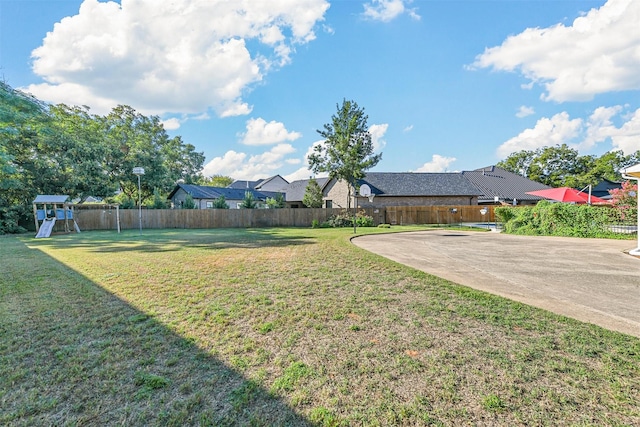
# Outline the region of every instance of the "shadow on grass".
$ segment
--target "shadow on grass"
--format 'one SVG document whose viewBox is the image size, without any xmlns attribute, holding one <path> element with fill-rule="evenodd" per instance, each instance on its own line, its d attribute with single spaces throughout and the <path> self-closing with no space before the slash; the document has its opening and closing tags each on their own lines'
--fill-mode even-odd
<svg viewBox="0 0 640 427">
<path fill-rule="evenodd" d="M 282 235 L 272 228 L 266 229 L 253 228 L 249 229 L 232 229 L 178 229 L 146 230 L 140 235 L 138 230 L 126 230 L 120 233 L 109 231 L 95 231 L 79 234 L 58 234 L 46 239 L 35 239 L 28 243 L 33 246 L 47 246 L 55 248 L 84 248 L 96 252 L 124 252 L 131 251 L 162 252 L 180 251 L 186 248 L 194 248 L 215 250 L 233 248 L 242 248 L 247 249 L 269 247 L 277 247 L 310 244 L 310 238 L 300 236 Z"/>
<path fill-rule="evenodd" d="M 291 425 L 308 426 L 312 424 L 260 384 L 259 379 L 249 379 L 168 327 L 38 250 L 31 250 L 17 239 L 5 239 L 0 252 L 4 270 L 0 280 L 0 424 L 5 425 L 247 425 Z"/>
</svg>

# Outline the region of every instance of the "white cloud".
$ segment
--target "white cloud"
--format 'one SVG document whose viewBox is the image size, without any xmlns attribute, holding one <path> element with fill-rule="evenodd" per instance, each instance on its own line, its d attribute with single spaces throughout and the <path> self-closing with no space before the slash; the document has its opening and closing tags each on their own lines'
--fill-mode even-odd
<svg viewBox="0 0 640 427">
<path fill-rule="evenodd" d="M 524 106 L 520 106 L 516 114 L 516 117 L 521 118 L 522 118 L 535 114 L 535 111 L 533 107 L 529 107 L 522 105 Z"/>
<path fill-rule="evenodd" d="M 372 142 L 374 151 L 378 153 L 386 146 L 386 142 L 383 138 L 388 128 L 388 124 L 375 124 L 370 126 L 369 130 L 368 130 L 371 135 Z"/>
<path fill-rule="evenodd" d="M 511 153 L 523 150 L 533 150 L 547 146 L 554 146 L 572 141 L 578 136 L 583 125 L 582 119 L 575 119 L 571 120 L 567 112 L 561 112 L 550 118 L 542 118 L 538 120 L 534 128 L 526 129 L 518 135 L 505 142 L 498 148 L 497 153 L 499 157 L 503 158 L 507 157 Z"/>
<path fill-rule="evenodd" d="M 229 176 L 235 179 L 239 179 L 254 180 L 268 177 L 278 173 L 277 171 L 287 162 L 286 156 L 296 151 L 294 147 L 289 144 L 278 144 L 270 150 L 260 154 L 249 156 L 245 153 L 240 153 L 230 150 L 222 156 L 214 158 L 203 167 L 203 176 L 212 176 L 218 174 Z"/>
<path fill-rule="evenodd" d="M 240 134 L 241 138 L 241 143 L 247 145 L 269 145 L 286 141 L 293 141 L 301 137 L 303 135 L 298 132 L 288 132 L 283 123 L 274 121 L 268 122 L 261 118 L 249 119 L 246 124 L 246 133 Z"/>
<path fill-rule="evenodd" d="M 627 155 L 632 154 L 639 150 L 640 150 L 640 108 L 632 113 L 629 118 L 621 127 L 610 133 L 613 149 L 620 149 Z"/>
<path fill-rule="evenodd" d="M 410 125 L 406 127 L 403 130 L 403 132 L 407 133 L 411 131 L 412 129 L 413 131 L 414 125 Z"/>
<path fill-rule="evenodd" d="M 436 154 L 434 154 L 431 161 L 424 164 L 413 172 L 445 172 L 449 170 L 450 164 L 457 160 L 455 157 L 446 157 Z"/>
<path fill-rule="evenodd" d="M 180 128 L 181 124 L 181 120 L 177 118 L 171 118 L 161 122 L 165 130 L 175 130 Z"/>
<path fill-rule="evenodd" d="M 623 118 L 624 107 L 620 106 L 599 107 L 585 120 L 579 118 L 571 119 L 568 113 L 564 112 L 559 113 L 550 118 L 540 118 L 533 128 L 526 129 L 516 136 L 503 143 L 497 150 L 498 158 L 505 158 L 515 152 L 523 150 L 533 150 L 544 147 L 565 144 L 575 149 L 582 150 L 588 150 L 599 144 L 607 142 L 611 143 L 611 149 L 620 149 L 626 154 L 631 154 L 640 149 L 640 108 Z M 613 119 L 622 119 L 622 124 L 618 127 L 614 124 Z"/>
<path fill-rule="evenodd" d="M 616 128 L 612 121 L 612 118 L 620 113 L 624 107 L 621 106 L 616 106 L 612 107 L 599 107 L 590 115 L 585 125 L 583 140 L 578 144 L 577 148 L 582 149 L 589 149 L 598 143 L 617 135 L 620 130 Z"/>
<path fill-rule="evenodd" d="M 415 8 L 411 9 L 405 7 L 413 1 L 411 0 L 371 0 L 371 3 L 364 3 L 364 10 L 363 14 L 365 18 L 378 21 L 388 22 L 394 19 L 403 13 L 407 13 L 413 20 L 420 20 L 421 18 L 417 13 Z"/>
<path fill-rule="evenodd" d="M 329 175 L 325 173 L 315 175 L 309 167 L 308 159 L 311 154 L 313 154 L 316 146 L 320 146 L 324 144 L 324 140 L 320 140 L 313 143 L 307 150 L 302 161 L 303 166 L 291 173 L 285 176 L 283 176 L 287 181 L 291 182 L 296 180 L 307 179 L 312 176 L 321 177 Z"/>
<path fill-rule="evenodd" d="M 25 90 L 46 101 L 90 106 L 102 114 L 117 104 L 128 104 L 145 114 L 179 113 L 200 114 L 211 108 L 221 116 L 248 114 L 252 109 L 242 98 L 247 89 L 261 80 L 269 70 L 288 63 L 295 46 L 307 43 L 315 38 L 314 27 L 323 20 L 329 5 L 328 0 L 273 0 L 269 1 L 239 0 L 184 0 L 164 1 L 148 0 L 122 1 L 121 5 L 112 1 L 84 0 L 77 15 L 62 19 L 44 39 L 42 45 L 32 52 L 33 71 L 44 79 L 45 83 L 29 86 Z"/>
<path fill-rule="evenodd" d="M 488 48 L 477 57 L 471 68 L 488 68 L 505 71 L 518 71 L 533 83 L 542 85 L 546 92 L 541 99 L 560 102 L 591 100 L 595 95 L 610 92 L 640 89 L 640 49 L 640 2 L 635 0 L 610 0 L 603 6 L 575 19 L 570 27 L 560 24 L 547 28 L 529 28 L 519 34 L 508 37 L 500 46 Z"/>
</svg>

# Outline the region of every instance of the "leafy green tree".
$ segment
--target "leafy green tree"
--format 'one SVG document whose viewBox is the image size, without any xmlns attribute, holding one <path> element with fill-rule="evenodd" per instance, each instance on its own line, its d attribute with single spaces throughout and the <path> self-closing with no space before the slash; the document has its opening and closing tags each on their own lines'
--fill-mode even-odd
<svg viewBox="0 0 640 427">
<path fill-rule="evenodd" d="M 179 179 L 189 183 L 198 177 L 204 161 L 204 155 L 195 151 L 192 145 L 183 143 L 180 137 L 169 138 L 158 117 L 146 117 L 127 106 L 118 106 L 105 117 L 90 114 L 87 107 L 70 107 L 63 104 L 51 106 L 0 82 L 0 209 L 13 209 L 22 222 L 33 223 L 31 202 L 37 194 L 65 194 L 77 199 L 92 195 L 112 199 L 120 188 L 124 194 L 121 198 L 137 199 L 137 178 L 132 172 L 133 167 L 140 166 L 145 168 L 145 176 L 141 179 L 143 199 L 148 199 L 157 191 L 160 196 L 169 192 Z M 146 200 L 147 205 L 156 203 L 152 200 Z"/>
<path fill-rule="evenodd" d="M 185 200 L 182 206 L 182 209 L 195 209 L 198 207 L 197 206 L 193 198 L 190 194 L 187 194 L 186 198 L 185 196 Z"/>
<path fill-rule="evenodd" d="M 382 154 L 374 154 L 374 148 L 367 124 L 368 116 L 364 114 L 364 109 L 359 108 L 356 102 L 343 100 L 342 106 L 337 106 L 337 113 L 332 116 L 331 123 L 325 124 L 323 130 L 316 131 L 325 139 L 323 143 L 316 146 L 313 153 L 309 157 L 309 165 L 314 173 L 328 172 L 330 178 L 334 178 L 338 180 L 343 180 L 348 184 L 350 196 L 348 203 L 355 194 L 357 180 L 365 177 L 365 171 L 373 167 L 380 161 Z"/>
<path fill-rule="evenodd" d="M 604 179 L 619 182 L 622 178 L 619 172 L 626 167 L 640 162 L 640 152 L 630 155 L 625 155 L 620 151 L 610 151 L 599 157 L 586 155 L 582 157 L 577 151 L 564 144 L 551 147 L 544 147 L 531 151 L 524 150 L 512 154 L 496 165 L 514 173 L 520 174 L 532 180 L 554 187 L 560 187 L 564 186 L 580 188 L 596 184 Z"/>
<path fill-rule="evenodd" d="M 168 173 L 167 181 L 173 185 L 177 182 L 181 181 L 187 184 L 195 184 L 200 177 L 200 172 L 204 163 L 205 158 L 203 152 L 195 152 L 195 147 L 191 144 L 185 144 L 179 135 L 171 139 L 167 138 L 161 139 L 159 150 L 163 157 L 163 164 Z"/>
<path fill-rule="evenodd" d="M 104 200 L 108 203 L 119 204 L 120 209 L 137 209 L 137 199 L 129 196 L 123 193 L 120 193 L 114 197 L 110 197 Z"/>
<path fill-rule="evenodd" d="M 234 179 L 228 176 L 220 175 L 214 175 L 211 177 L 207 177 L 199 176 L 195 183 L 198 185 L 202 185 L 222 188 L 226 188 L 234 182 Z"/>
<path fill-rule="evenodd" d="M 587 172 L 584 176 L 585 185 L 592 184 L 598 184 L 603 178 L 614 182 L 619 182 L 623 181 L 621 171 L 630 166 L 640 163 L 640 150 L 630 155 L 624 155 L 624 153 L 618 150 L 614 150 L 605 153 L 599 157 L 591 157 L 592 161 L 589 166 Z"/>
<path fill-rule="evenodd" d="M 226 201 L 225 197 L 222 194 L 221 196 L 215 199 L 213 203 L 213 208 L 216 209 L 229 209 L 229 206 Z"/>
<path fill-rule="evenodd" d="M 303 197 L 302 201 L 305 206 L 309 208 L 321 208 L 323 203 L 323 195 L 322 190 L 316 180 L 312 178 L 309 181 L 305 189 L 305 193 Z"/>
<path fill-rule="evenodd" d="M 23 230 L 20 224 L 27 225 L 33 224 L 31 203 L 37 194 L 45 194 L 43 188 L 51 188 L 46 185 L 48 164 L 56 161 L 42 155 L 48 137 L 51 133 L 47 106 L 32 96 L 21 92 L 0 81 L 0 234 L 18 232 Z"/>
<path fill-rule="evenodd" d="M 258 203 L 254 195 L 251 191 L 246 191 L 243 200 L 241 204 L 241 208 L 249 209 L 253 209 L 257 208 Z"/>
<path fill-rule="evenodd" d="M 167 192 L 175 183 L 165 167 L 161 149 L 168 138 L 158 118 L 154 117 L 149 118 L 137 113 L 132 107 L 121 105 L 114 108 L 103 120 L 103 131 L 108 149 L 106 165 L 107 173 L 119 186 L 124 193 L 131 197 L 137 193 L 138 189 L 137 177 L 132 173 L 133 167 L 143 167 L 146 171 L 141 180 L 142 199 L 146 199 L 153 194 L 153 189 L 158 188 Z"/>
<path fill-rule="evenodd" d="M 166 197 L 158 190 L 160 189 L 155 189 L 154 192 L 153 197 L 150 204 L 149 202 L 146 206 L 152 209 L 167 209 L 168 207 L 168 201 Z"/>
<path fill-rule="evenodd" d="M 269 209 L 284 208 L 286 204 L 285 198 L 284 194 L 280 193 L 279 192 L 276 196 L 272 198 L 267 196 L 266 200 L 266 204 Z"/>
<path fill-rule="evenodd" d="M 114 194 L 118 189 L 118 185 L 104 172 L 107 149 L 103 141 L 103 134 L 100 121 L 97 117 L 89 113 L 87 107 L 70 107 L 64 104 L 60 104 L 49 108 L 52 124 L 52 135 L 48 142 L 47 155 L 57 159 L 56 167 L 52 168 L 50 178 L 60 193 L 83 199 L 88 196 L 108 197 Z"/>
</svg>

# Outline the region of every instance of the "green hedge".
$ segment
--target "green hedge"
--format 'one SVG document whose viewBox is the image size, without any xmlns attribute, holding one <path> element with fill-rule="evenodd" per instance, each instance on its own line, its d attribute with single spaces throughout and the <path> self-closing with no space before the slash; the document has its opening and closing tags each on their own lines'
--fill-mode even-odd
<svg viewBox="0 0 640 427">
<path fill-rule="evenodd" d="M 623 224 L 635 225 L 635 209 L 621 209 L 605 206 L 578 205 L 565 203 L 554 203 L 547 201 L 540 201 L 536 206 L 511 207 L 496 207 L 495 213 L 499 220 L 504 223 L 504 232 L 512 234 L 527 235 L 552 235 L 557 236 L 611 238 L 626 239 L 635 238 L 635 234 L 615 233 L 615 226 Z"/>
</svg>

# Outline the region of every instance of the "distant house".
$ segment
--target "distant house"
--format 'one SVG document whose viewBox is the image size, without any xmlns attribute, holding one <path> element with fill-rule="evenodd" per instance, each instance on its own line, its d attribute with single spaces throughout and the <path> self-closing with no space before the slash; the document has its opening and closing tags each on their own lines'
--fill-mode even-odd
<svg viewBox="0 0 640 427">
<path fill-rule="evenodd" d="M 231 209 L 239 208 L 242 203 L 247 191 L 251 192 L 256 200 L 263 203 L 269 198 L 276 198 L 280 193 L 276 192 L 260 191 L 243 189 L 215 187 L 185 184 L 178 184 L 168 196 L 172 203 L 172 207 L 178 209 L 182 208 L 188 195 L 190 195 L 199 209 L 204 209 L 213 208 L 214 201 L 222 196 Z"/>
<path fill-rule="evenodd" d="M 365 197 L 356 197 L 357 207 L 418 206 L 466 205 L 477 205 L 480 191 L 459 173 L 368 173 L 365 177 L 357 182 L 358 187 L 366 183 L 371 189 L 374 196 L 372 203 Z M 345 208 L 353 206 L 354 199 L 349 197 L 347 182 L 330 179 L 323 185 L 324 206 L 328 208 Z"/>
<path fill-rule="evenodd" d="M 294 181 L 288 184 L 285 191 L 286 195 L 286 207 L 291 208 L 304 208 L 305 206 L 302 201 L 306 192 L 306 189 L 309 183 L 310 179 L 306 179 L 304 180 L 300 180 Z M 325 185 L 329 178 L 315 178 L 316 181 L 321 189 Z"/>
<path fill-rule="evenodd" d="M 591 192 L 592 195 L 606 200 L 611 198 L 609 191 L 616 189 L 622 189 L 622 183 L 608 180 L 604 179 L 596 185 L 592 187 Z"/>
<path fill-rule="evenodd" d="M 279 175 L 276 175 L 265 179 L 253 181 L 239 180 L 235 181 L 227 188 L 257 190 L 263 192 L 271 192 L 284 193 L 289 183 L 289 182 Z"/>
<path fill-rule="evenodd" d="M 494 166 L 491 166 L 471 171 L 463 171 L 462 176 L 466 178 L 480 193 L 478 200 L 478 204 L 509 204 L 528 205 L 535 204 L 544 198 L 527 194 L 526 192 L 552 188 L 548 186 L 528 179 L 519 175 Z"/>
</svg>

